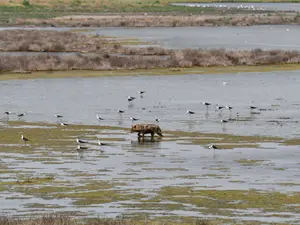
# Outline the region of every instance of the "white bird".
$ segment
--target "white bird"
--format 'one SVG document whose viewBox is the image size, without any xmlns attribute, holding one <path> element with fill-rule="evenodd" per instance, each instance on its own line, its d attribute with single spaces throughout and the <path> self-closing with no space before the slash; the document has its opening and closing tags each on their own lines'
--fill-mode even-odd
<svg viewBox="0 0 300 225">
<path fill-rule="evenodd" d="M 87 143 L 89 142 L 76 138 L 76 141 L 78 144 L 83 143 L 81 144 L 86 143 Z"/>
<path fill-rule="evenodd" d="M 228 110 L 232 110 L 234 108 L 230 106 L 226 106 L 226 107 Z"/>
<path fill-rule="evenodd" d="M 160 118 L 156 118 L 155 121 L 158 122 L 160 121 Z"/>
<path fill-rule="evenodd" d="M 31 141 L 27 138 L 25 137 L 24 136 L 22 133 L 21 138 L 24 142 L 26 147 L 26 142 L 27 142 Z"/>
<path fill-rule="evenodd" d="M 120 110 L 119 108 L 118 113 L 121 114 L 126 112 L 124 110 Z"/>
<path fill-rule="evenodd" d="M 228 83 L 228 81 L 224 81 L 223 84 L 223 85 L 227 85 Z"/>
<path fill-rule="evenodd" d="M 59 123 L 62 124 L 60 125 L 64 127 L 70 125 L 68 124 L 63 122 Z"/>
<path fill-rule="evenodd" d="M 139 91 L 140 96 L 141 95 L 145 93 L 145 91 Z"/>
<path fill-rule="evenodd" d="M 10 115 L 12 113 L 8 111 L 5 112 L 6 115 Z"/>
</svg>

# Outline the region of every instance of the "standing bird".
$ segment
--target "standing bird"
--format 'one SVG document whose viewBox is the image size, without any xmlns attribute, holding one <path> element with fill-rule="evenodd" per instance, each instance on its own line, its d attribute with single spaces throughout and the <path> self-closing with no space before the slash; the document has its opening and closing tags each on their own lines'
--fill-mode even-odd
<svg viewBox="0 0 300 225">
<path fill-rule="evenodd" d="M 191 115 L 195 114 L 195 112 L 188 110 L 187 109 L 187 114 Z"/>
<path fill-rule="evenodd" d="M 22 113 L 17 115 L 19 118 L 19 119 L 24 116 L 26 115 L 26 113 Z"/>
<path fill-rule="evenodd" d="M 79 144 L 82 144 L 87 143 L 89 142 L 76 138 L 76 142 Z"/>
<path fill-rule="evenodd" d="M 129 95 L 127 99 L 129 103 L 130 102 L 134 100 L 136 98 L 131 96 L 130 96 Z"/>
<path fill-rule="evenodd" d="M 7 111 L 3 114 L 5 114 L 7 118 L 7 122 L 9 119 L 9 114 L 10 116 L 11 112 Z"/>
<path fill-rule="evenodd" d="M 208 106 L 210 106 L 212 104 L 207 102 L 202 102 L 202 104 L 204 104 L 208 110 Z"/>
<path fill-rule="evenodd" d="M 63 117 L 62 115 L 56 114 L 55 113 L 55 117 L 59 119 Z"/>
<path fill-rule="evenodd" d="M 130 117 L 130 119 L 132 120 L 132 124 L 134 121 L 140 120 L 138 118 Z"/>
<path fill-rule="evenodd" d="M 145 91 L 139 91 L 140 96 L 141 95 L 145 93 Z"/>
<path fill-rule="evenodd" d="M 209 145 L 209 149 L 220 149 L 215 145 Z"/>
<path fill-rule="evenodd" d="M 98 115 L 100 114 L 96 114 L 96 117 L 98 121 L 98 122 L 100 126 L 100 121 L 105 119 L 103 119 L 103 118 Z"/>
<path fill-rule="evenodd" d="M 158 124 L 160 122 L 160 118 L 156 118 L 155 120 Z"/>
<path fill-rule="evenodd" d="M 249 109 L 252 110 L 257 109 L 257 107 L 253 106 L 249 106 Z"/>
<path fill-rule="evenodd" d="M 118 112 L 121 118 L 122 118 L 122 114 L 126 112 L 124 110 L 120 110 L 120 109 L 116 112 Z"/>
<path fill-rule="evenodd" d="M 228 106 L 226 106 L 227 109 L 231 111 L 233 108 L 234 107 Z"/>
<path fill-rule="evenodd" d="M 59 124 L 64 127 L 68 126 L 69 124 L 62 122 Z"/>
<path fill-rule="evenodd" d="M 89 148 L 83 146 L 77 145 L 77 150 L 85 150 Z"/>
<path fill-rule="evenodd" d="M 214 157 L 213 155 L 214 159 L 216 157 L 215 154 L 215 149 L 220 149 L 215 145 L 211 144 L 210 146 L 209 144 L 209 149 L 214 150 Z"/>
<path fill-rule="evenodd" d="M 24 142 L 25 146 L 26 146 L 26 142 L 27 142 L 31 141 L 27 138 L 25 137 L 24 136 L 22 133 L 21 138 Z"/>
</svg>

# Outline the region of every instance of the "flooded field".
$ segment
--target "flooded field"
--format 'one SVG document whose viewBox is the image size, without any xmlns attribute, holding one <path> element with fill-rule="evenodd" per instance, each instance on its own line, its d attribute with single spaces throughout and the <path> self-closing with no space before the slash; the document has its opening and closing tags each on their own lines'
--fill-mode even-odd
<svg viewBox="0 0 300 225">
<path fill-rule="evenodd" d="M 299 165 L 299 119 L 300 101 L 298 97 L 300 80 L 299 71 L 289 72 L 282 72 L 262 73 L 239 73 L 216 75 L 138 76 L 84 78 L 19 80 L 0 81 L 0 104 L 2 111 L 12 111 L 10 116 L 3 115 L 1 119 L 0 136 L 0 191 L 1 211 L 10 215 L 28 215 L 56 211 L 72 211 L 78 216 L 91 216 L 149 218 L 163 218 L 188 220 L 198 217 L 209 218 L 223 222 L 242 221 L 252 221 L 265 224 L 274 222 L 292 224 L 300 224 Z M 164 137 L 160 138 L 140 140 L 128 130 L 132 123 L 129 116 L 138 118 L 141 123 L 156 123 L 155 118 L 161 118 L 159 124 L 163 131 Z M 77 149 L 76 137 L 88 142 L 80 145 L 88 149 Z M 216 110 L 216 103 L 220 106 L 231 105 L 233 109 Z M 21 133 L 31 141 L 25 145 L 21 139 Z M 137 97 L 133 102 L 127 102 L 127 96 Z M 207 147 L 214 143 L 219 149 L 211 150 Z M 207 110 L 202 101 L 213 103 Z M 194 115 L 187 115 L 186 110 L 195 111 Z M 116 112 L 120 108 L 126 112 L 120 115 Z M 56 112 L 63 116 L 60 120 L 55 117 Z M 18 113 L 27 113 L 22 118 L 17 117 Z M 220 119 L 226 119 L 229 123 L 221 124 Z M 62 128 L 59 122 L 70 124 Z M 142 96 L 137 92 L 142 90 L 146 91 Z M 99 123 L 96 114 L 103 118 Z M 256 109 L 250 110 L 248 106 L 256 106 Z M 97 142 L 98 139 L 103 143 L 100 147 Z"/>
<path fill-rule="evenodd" d="M 239 3 L 233 3 L 228 2 L 224 3 L 172 3 L 172 5 L 182 6 L 193 7 L 200 7 L 204 8 L 206 7 L 227 8 L 247 9 L 252 10 L 262 10 L 287 11 L 291 11 L 295 12 L 296 11 L 300 11 L 300 4 L 298 3 L 256 3 L 252 2 L 248 3 L 243 3 L 237 2 Z"/>
</svg>

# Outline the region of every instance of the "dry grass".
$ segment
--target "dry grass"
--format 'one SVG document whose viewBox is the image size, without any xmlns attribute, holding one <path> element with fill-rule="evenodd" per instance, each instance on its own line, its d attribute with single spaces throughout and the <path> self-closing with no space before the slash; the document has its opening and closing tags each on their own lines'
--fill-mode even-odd
<svg viewBox="0 0 300 225">
<path fill-rule="evenodd" d="M 0 50 L 5 51 L 23 51 L 46 52 L 75 52 L 71 55 L 47 54 L 14 56 L 6 55 L 0 56 L 0 71 L 51 71 L 74 70 L 105 70 L 128 69 L 177 68 L 224 66 L 241 66 L 264 65 L 270 65 L 296 63 L 300 63 L 300 52 L 279 50 L 264 51 L 260 49 L 248 50 L 231 51 L 223 49 L 213 49 L 209 50 L 203 49 L 194 49 L 172 50 L 159 47 L 148 47 L 144 48 L 132 47 L 124 47 L 119 44 L 111 44 L 107 38 L 96 36 L 89 36 L 77 33 L 68 32 L 46 31 L 12 30 L 7 31 L 0 31 Z M 86 54 L 78 53 L 80 52 L 86 52 Z"/>
<path fill-rule="evenodd" d="M 84 225 L 82 224 L 89 225 L 170 225 L 183 224 L 179 222 L 162 222 L 147 220 L 120 219 L 107 219 L 103 218 L 87 219 L 74 219 L 74 217 L 69 216 L 65 214 L 51 214 L 38 217 L 34 217 L 27 219 L 22 220 L 17 218 L 13 218 L 5 216 L 0 217 L 0 225 Z M 210 223 L 205 220 L 199 219 L 192 223 L 188 224 L 203 225 L 209 225 Z"/>
<path fill-rule="evenodd" d="M 71 70 L 105 70 L 128 69 L 143 69 L 184 67 L 186 68 L 198 66 L 203 67 L 222 66 L 255 65 L 271 65 L 293 63 L 300 63 L 300 53 L 296 51 L 284 51 L 280 50 L 264 51 L 259 49 L 251 51 L 227 51 L 223 49 L 207 50 L 196 50 L 187 49 L 181 50 L 173 51 L 169 58 L 162 58 L 155 56 L 125 56 L 97 55 L 93 56 L 76 54 L 77 55 L 65 56 L 48 55 L 28 56 L 0 56 L 0 71 L 13 71 L 17 70 L 22 71 L 48 71 Z"/>
<path fill-rule="evenodd" d="M 274 25 L 285 24 L 300 24 L 300 17 L 296 15 L 264 14 L 252 15 L 228 15 L 224 16 L 212 15 L 209 16 L 205 15 L 158 15 L 136 15 L 116 16 L 112 15 L 100 16 L 71 16 L 49 19 L 17 19 L 15 23 L 20 25 L 24 24 L 60 26 L 79 27 L 174 27 L 197 26 L 240 26 L 263 25 L 270 24 Z"/>
</svg>

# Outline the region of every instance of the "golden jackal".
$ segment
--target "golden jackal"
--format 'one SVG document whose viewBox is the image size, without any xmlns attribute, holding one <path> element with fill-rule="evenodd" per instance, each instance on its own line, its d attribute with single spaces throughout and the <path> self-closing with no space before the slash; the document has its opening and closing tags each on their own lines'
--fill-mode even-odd
<svg viewBox="0 0 300 225">
<path fill-rule="evenodd" d="M 134 124 L 136 125 L 132 125 L 131 129 L 131 133 L 136 132 L 138 133 L 138 137 L 144 137 L 144 135 L 150 133 L 152 138 L 153 138 L 155 133 L 162 137 L 162 132 L 159 126 L 154 124 Z"/>
</svg>

